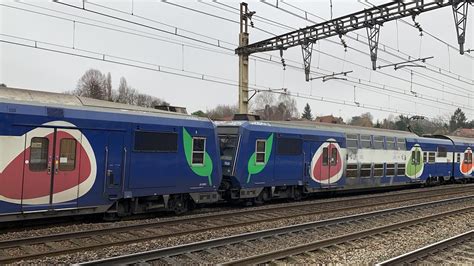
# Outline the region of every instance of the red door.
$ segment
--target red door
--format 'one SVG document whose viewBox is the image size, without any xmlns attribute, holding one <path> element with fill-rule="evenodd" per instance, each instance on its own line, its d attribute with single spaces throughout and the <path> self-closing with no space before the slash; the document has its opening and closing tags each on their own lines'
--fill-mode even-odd
<svg viewBox="0 0 474 266">
<path fill-rule="evenodd" d="M 44 128 L 36 128 L 27 133 L 25 145 L 25 165 L 23 169 L 23 182 L 22 205 L 23 211 L 44 210 L 62 208 L 72 208 L 77 207 L 80 161 L 80 151 L 79 146 L 82 136 L 80 131 L 72 129 Z"/>
</svg>

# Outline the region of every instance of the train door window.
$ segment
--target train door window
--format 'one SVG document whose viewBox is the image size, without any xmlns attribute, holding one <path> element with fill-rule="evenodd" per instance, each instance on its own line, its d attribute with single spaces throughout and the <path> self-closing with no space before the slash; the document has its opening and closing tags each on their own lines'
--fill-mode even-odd
<svg viewBox="0 0 474 266">
<path fill-rule="evenodd" d="M 346 144 L 347 148 L 352 149 L 358 149 L 358 135 L 354 134 L 350 134 L 346 136 Z"/>
<path fill-rule="evenodd" d="M 337 154 L 338 156 L 338 152 L 337 148 L 333 147 L 332 149 L 331 156 L 331 164 L 332 166 L 337 165 L 338 161 Z"/>
<path fill-rule="evenodd" d="M 349 178 L 356 178 L 358 175 L 358 164 L 348 164 L 346 170 L 346 177 Z"/>
<path fill-rule="evenodd" d="M 447 157 L 447 148 L 442 146 L 438 146 L 437 153 L 437 157 L 445 157 L 443 158 Z"/>
<path fill-rule="evenodd" d="M 384 164 L 374 164 L 374 177 L 382 177 L 384 174 Z"/>
<path fill-rule="evenodd" d="M 386 146 L 387 150 L 396 150 L 396 146 L 395 139 L 394 137 L 386 137 Z"/>
<path fill-rule="evenodd" d="M 386 167 L 386 176 L 394 176 L 395 174 L 395 164 L 387 164 Z"/>
<path fill-rule="evenodd" d="M 204 165 L 205 152 L 206 142 L 206 138 L 197 137 L 193 137 L 193 143 L 192 148 L 193 146 L 192 155 L 192 164 L 195 165 Z"/>
<path fill-rule="evenodd" d="M 429 152 L 428 155 L 428 163 L 435 163 L 435 152 Z"/>
<path fill-rule="evenodd" d="M 329 148 L 325 147 L 323 149 L 323 165 L 326 166 L 329 164 L 329 158 L 328 149 Z"/>
<path fill-rule="evenodd" d="M 419 151 L 412 151 L 412 163 L 416 165 L 417 165 L 421 163 L 421 152 Z"/>
<path fill-rule="evenodd" d="M 370 148 L 372 147 L 371 140 L 371 136 L 369 135 L 362 135 L 360 136 L 361 148 Z"/>
<path fill-rule="evenodd" d="M 401 163 L 397 164 L 397 176 L 405 176 L 405 164 Z"/>
<path fill-rule="evenodd" d="M 461 154 L 459 153 L 457 153 L 457 162 L 460 163 L 461 161 Z"/>
<path fill-rule="evenodd" d="M 256 143 L 256 163 L 259 164 L 264 164 L 265 162 L 265 156 L 266 144 L 266 140 L 257 140 Z"/>
<path fill-rule="evenodd" d="M 404 138 L 397 138 L 397 142 L 398 150 L 406 150 L 406 143 Z"/>
<path fill-rule="evenodd" d="M 360 173 L 360 177 L 371 177 L 371 175 L 372 165 L 370 164 L 362 164 L 361 167 Z"/>
<path fill-rule="evenodd" d="M 61 139 L 60 144 L 59 166 L 59 170 L 62 171 L 73 171 L 75 168 L 76 164 L 76 140 L 74 139 Z"/>
<path fill-rule="evenodd" d="M 374 136 L 374 149 L 383 149 L 385 148 L 384 137 L 382 136 Z"/>
<path fill-rule="evenodd" d="M 30 171 L 43 171 L 47 169 L 48 165 L 48 160 L 49 140 L 46 138 L 39 137 L 35 137 L 31 139 L 30 150 L 29 167 Z"/>
<path fill-rule="evenodd" d="M 472 153 L 470 153 L 466 152 L 465 154 L 464 152 L 464 163 L 467 164 L 471 164 L 472 162 Z"/>
</svg>

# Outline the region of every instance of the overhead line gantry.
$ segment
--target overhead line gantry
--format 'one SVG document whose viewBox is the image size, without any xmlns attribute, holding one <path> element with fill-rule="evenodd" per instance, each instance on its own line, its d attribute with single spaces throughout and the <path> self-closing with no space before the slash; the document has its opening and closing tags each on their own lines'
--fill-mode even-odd
<svg viewBox="0 0 474 266">
<path fill-rule="evenodd" d="M 249 21 L 255 12 L 249 12 L 247 3 L 241 3 L 240 16 L 241 25 L 239 39 L 239 46 L 235 51 L 239 56 L 239 109 L 240 113 L 248 113 L 248 61 L 249 55 L 255 53 L 279 50 L 281 54 L 286 50 L 292 47 L 301 45 L 302 49 L 303 58 L 306 81 L 310 81 L 310 70 L 313 45 L 316 41 L 334 36 L 341 37 L 349 32 L 361 29 L 366 28 L 373 71 L 377 69 L 376 65 L 380 28 L 386 22 L 410 16 L 413 18 L 422 13 L 435 10 L 444 7 L 451 6 L 453 11 L 460 54 L 464 54 L 464 48 L 467 20 L 467 15 L 468 5 L 473 3 L 474 0 L 398 0 L 389 3 L 377 6 L 317 24 L 251 44 L 248 44 L 249 37 L 248 30 Z"/>
</svg>

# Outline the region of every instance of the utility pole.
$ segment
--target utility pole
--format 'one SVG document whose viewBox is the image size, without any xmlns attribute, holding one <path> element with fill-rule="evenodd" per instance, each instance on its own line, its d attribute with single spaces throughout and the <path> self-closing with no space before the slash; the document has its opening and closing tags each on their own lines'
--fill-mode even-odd
<svg viewBox="0 0 474 266">
<path fill-rule="evenodd" d="M 240 53 L 239 56 L 239 114 L 248 114 L 248 97 L 249 67 L 249 54 L 245 53 Z M 248 7 L 247 3 L 242 2 L 240 5 L 240 24 L 239 43 L 239 47 L 246 47 L 249 43 L 248 22 L 249 18 Z"/>
</svg>

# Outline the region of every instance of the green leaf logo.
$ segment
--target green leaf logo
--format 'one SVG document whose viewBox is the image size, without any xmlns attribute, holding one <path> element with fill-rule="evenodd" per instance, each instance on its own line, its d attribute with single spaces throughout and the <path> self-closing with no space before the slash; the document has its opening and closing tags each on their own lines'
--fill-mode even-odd
<svg viewBox="0 0 474 266">
<path fill-rule="evenodd" d="M 261 163 L 257 164 L 256 161 L 256 151 L 253 153 L 248 162 L 248 176 L 247 183 L 251 182 L 250 181 L 251 175 L 259 173 L 265 168 L 269 160 L 271 154 L 274 134 L 271 134 L 266 141 L 265 150 L 265 163 Z"/>
<path fill-rule="evenodd" d="M 183 128 L 183 144 L 186 158 L 189 166 L 193 172 L 197 175 L 204 177 L 208 177 L 208 181 L 210 186 L 212 186 L 212 179 L 211 175 L 213 170 L 213 163 L 211 158 L 207 152 L 205 152 L 204 157 L 204 164 L 202 165 L 193 165 L 192 162 L 193 139 L 192 138 L 185 128 Z"/>
</svg>

